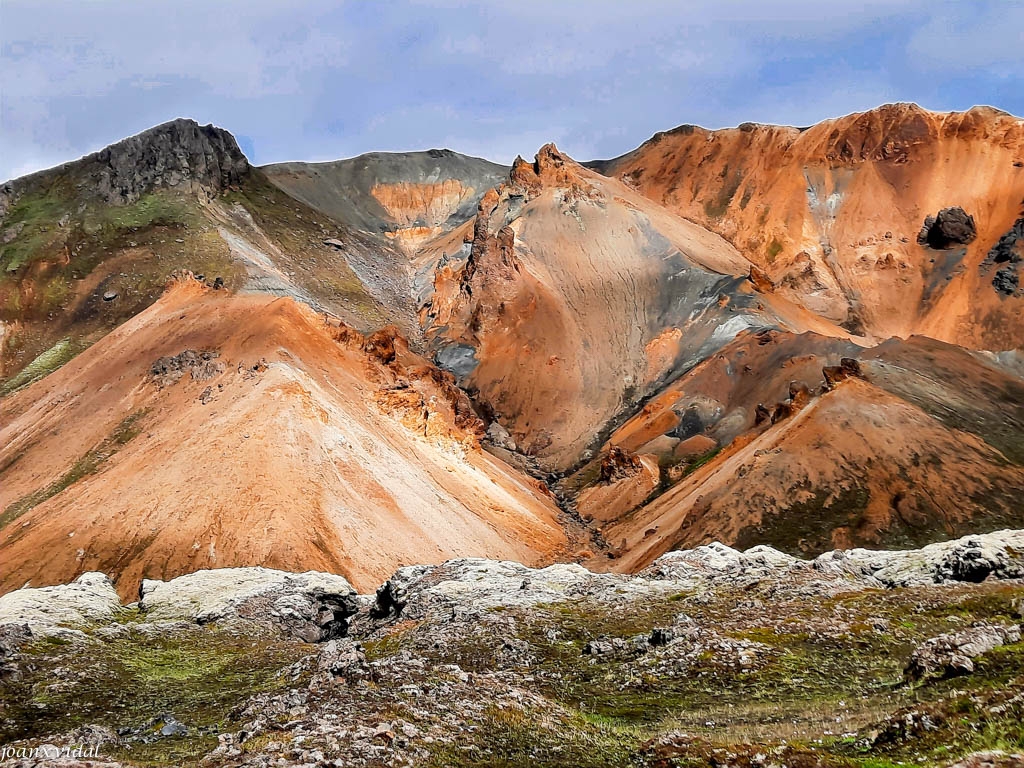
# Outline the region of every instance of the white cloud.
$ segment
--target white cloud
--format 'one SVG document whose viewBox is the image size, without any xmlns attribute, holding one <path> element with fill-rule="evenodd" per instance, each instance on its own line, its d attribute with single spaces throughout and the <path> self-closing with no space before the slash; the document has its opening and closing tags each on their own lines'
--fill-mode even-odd
<svg viewBox="0 0 1024 768">
<path fill-rule="evenodd" d="M 966 5 L 946 7 L 913 34 L 908 44 L 908 58 L 911 65 L 917 68 L 930 71 L 942 71 L 954 67 L 987 68 L 996 76 L 1020 76 L 1024 58 L 1024 5 L 1014 2 L 1004 2 L 985 10 Z"/>
<path fill-rule="evenodd" d="M 216 123 L 250 139 L 256 162 L 351 155 L 373 150 L 445 146 L 507 162 L 517 153 L 528 155 L 550 139 L 578 158 L 625 153 L 655 132 L 688 121 L 715 127 L 746 121 L 805 123 L 894 99 L 915 100 L 938 110 L 988 102 L 1017 113 L 1024 111 L 1020 37 L 1024 8 L 1018 3 L 945 4 L 915 0 L 757 0 L 633 0 L 629 3 L 573 0 L 466 3 L 462 0 L 415 0 L 403 3 L 366 3 L 179 0 L 169 3 L 0 0 L 0 179 L 39 165 L 73 158 L 158 122 L 182 115 Z"/>
</svg>

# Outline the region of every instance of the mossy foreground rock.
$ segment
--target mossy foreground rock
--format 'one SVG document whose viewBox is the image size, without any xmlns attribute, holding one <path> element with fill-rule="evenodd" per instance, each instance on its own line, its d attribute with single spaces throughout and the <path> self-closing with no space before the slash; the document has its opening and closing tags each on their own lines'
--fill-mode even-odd
<svg viewBox="0 0 1024 768">
<path fill-rule="evenodd" d="M 761 546 L 742 552 L 717 544 L 667 554 L 638 577 L 595 573 L 573 564 L 531 569 L 516 563 L 471 559 L 401 569 L 372 595 L 357 595 L 343 578 L 321 573 L 291 574 L 259 568 L 220 569 L 142 585 L 140 602 L 120 607 L 103 576 L 89 573 L 70 585 L 17 591 L 0 598 L 0 743 L 9 749 L 9 765 L 363 766 L 892 766 L 901 764 L 1003 768 L 1024 762 L 1024 649 L 1019 628 L 1024 600 L 1024 531 L 1001 531 L 905 552 L 836 551 L 807 562 Z M 97 746 L 93 758 L 53 758 L 38 750 Z"/>
</svg>

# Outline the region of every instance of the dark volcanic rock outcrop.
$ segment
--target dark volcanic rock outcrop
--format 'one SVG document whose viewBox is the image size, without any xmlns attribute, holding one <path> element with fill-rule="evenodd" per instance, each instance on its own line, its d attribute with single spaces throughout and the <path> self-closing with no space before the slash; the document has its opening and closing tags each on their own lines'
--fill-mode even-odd
<svg viewBox="0 0 1024 768">
<path fill-rule="evenodd" d="M 1024 216 L 1015 221 L 1012 227 L 1002 235 L 997 243 L 989 252 L 987 260 L 993 263 L 1020 263 L 1024 257 Z"/>
<path fill-rule="evenodd" d="M 1001 265 L 992 278 L 992 287 L 1001 295 L 1012 296 L 1017 292 L 1019 285 L 1019 265 L 1024 257 L 1024 216 L 1016 220 L 1011 228 L 1001 236 L 997 243 L 989 252 L 983 264 L 983 269 L 994 264 Z"/>
<path fill-rule="evenodd" d="M 194 120 L 178 119 L 153 128 L 110 146 L 83 161 L 95 165 L 89 169 L 97 190 L 104 200 L 111 203 L 132 202 L 148 190 L 157 187 L 173 187 L 214 194 L 239 183 L 249 170 L 248 162 L 230 133 L 212 125 L 200 126 Z"/>
<path fill-rule="evenodd" d="M 996 291 L 1002 294 L 1008 295 L 1012 295 L 1017 291 L 1019 284 L 1019 276 L 1014 268 L 1009 266 L 998 270 L 993 278 L 992 284 Z"/>
<path fill-rule="evenodd" d="M 230 132 L 212 125 L 200 126 L 192 119 L 176 119 L 132 136 L 76 161 L 8 182 L 0 190 L 0 217 L 20 194 L 41 185 L 46 186 L 62 176 L 70 174 L 77 188 L 85 189 L 106 203 L 116 205 L 134 202 L 154 188 L 173 188 L 212 196 L 241 181 L 249 173 L 250 165 Z"/>
<path fill-rule="evenodd" d="M 927 216 L 917 238 L 918 244 L 927 245 L 935 249 L 943 249 L 958 245 L 967 245 L 977 237 L 977 232 L 974 218 L 960 207 L 950 207 L 940 210 L 936 216 Z"/>
</svg>

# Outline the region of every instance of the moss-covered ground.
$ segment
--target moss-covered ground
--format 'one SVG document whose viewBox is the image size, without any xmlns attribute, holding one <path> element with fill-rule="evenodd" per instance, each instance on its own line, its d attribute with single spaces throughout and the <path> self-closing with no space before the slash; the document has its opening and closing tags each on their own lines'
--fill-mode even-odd
<svg viewBox="0 0 1024 768">
<path fill-rule="evenodd" d="M 979 622 L 1017 622 L 1024 585 L 997 583 L 851 592 L 803 599 L 754 588 L 688 592 L 609 603 L 583 599 L 523 608 L 495 608 L 473 621 L 404 620 L 377 630 L 362 642 L 372 672 L 360 682 L 341 680 L 316 691 L 307 710 L 279 710 L 243 746 L 244 756 L 290 741 L 293 725 L 338 716 L 351 731 L 401 720 L 440 737 L 406 746 L 421 765 L 439 766 L 754 766 L 767 755 L 784 764 L 882 768 L 900 765 L 939 766 L 979 750 L 1024 751 L 1024 643 L 1008 644 L 976 658 L 973 675 L 909 683 L 902 674 L 910 654 L 923 640 Z M 242 712 L 251 696 L 307 686 L 309 664 L 293 665 L 318 647 L 214 626 L 155 630 L 127 609 L 111 627 L 89 628 L 90 642 L 41 639 L 24 648 L 20 676 L 0 678 L 0 740 L 31 739 L 97 723 L 129 735 L 107 753 L 134 765 L 194 765 L 217 744 L 217 734 L 242 729 Z M 699 630 L 676 646 L 649 648 L 639 655 L 594 659 L 583 651 L 593 639 L 634 638 L 678 621 Z M 139 736 L 160 728 L 168 714 L 190 727 L 188 734 L 148 741 Z M 730 642 L 760 648 L 756 665 L 740 665 L 728 651 Z M 341 741 L 328 739 L 320 748 L 343 762 L 351 756 Z M 444 685 L 459 692 L 423 697 Z M 454 668 L 463 680 L 451 688 Z"/>
<path fill-rule="evenodd" d="M 1013 600 L 1024 597 L 1024 586 L 987 585 L 949 590 L 862 591 L 803 605 L 741 607 L 745 595 L 721 593 L 695 600 L 690 596 L 611 609 L 586 602 L 558 603 L 515 616 L 516 638 L 527 641 L 533 657 L 519 671 L 561 708 L 564 720 L 516 711 L 493 711 L 463 743 L 440 751 L 437 765 L 646 765 L 655 758 L 649 743 L 666 733 L 686 733 L 689 737 L 667 751 L 679 753 L 659 765 L 708 765 L 709 750 L 722 749 L 737 754 L 784 746 L 834 765 L 936 765 L 968 752 L 987 749 L 1024 750 L 1024 643 L 1004 646 L 981 658 L 972 676 L 914 684 L 905 681 L 902 672 L 913 649 L 925 639 L 981 621 L 1017 622 Z M 681 612 L 727 638 L 757 642 L 771 649 L 762 665 L 748 669 L 721 660 L 710 650 L 677 673 L 652 674 L 633 658 L 595 662 L 582 651 L 593 638 L 629 638 L 669 624 Z M 483 631 L 437 648 L 419 642 L 414 626 L 370 645 L 376 658 L 408 648 L 438 664 L 451 663 L 482 673 L 503 666 L 494 632 Z M 922 736 L 885 738 L 886 719 L 893 713 L 928 712 L 936 728 Z M 1015 694 L 1022 700 L 1002 709 L 999 702 Z"/>
<path fill-rule="evenodd" d="M 137 629 L 131 613 L 126 610 L 120 633 L 111 638 L 97 635 L 85 646 L 58 638 L 43 638 L 23 649 L 28 673 L 19 679 L 0 679 L 0 694 L 4 702 L 0 724 L 0 743 L 69 731 L 85 724 L 100 725 L 140 737 L 104 746 L 104 754 L 139 765 L 189 765 L 217 745 L 217 733 L 230 728 L 229 715 L 236 706 L 250 696 L 294 684 L 286 669 L 310 650 L 301 643 L 254 638 L 210 627 L 203 631 L 153 632 Z M 188 734 L 146 742 L 146 731 L 158 732 L 168 715 L 189 727 Z"/>
</svg>

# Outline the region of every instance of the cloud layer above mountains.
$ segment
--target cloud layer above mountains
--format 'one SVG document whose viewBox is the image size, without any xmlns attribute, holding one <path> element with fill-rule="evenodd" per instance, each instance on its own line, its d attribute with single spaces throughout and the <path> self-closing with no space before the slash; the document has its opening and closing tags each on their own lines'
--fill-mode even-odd
<svg viewBox="0 0 1024 768">
<path fill-rule="evenodd" d="M 443 146 L 507 163 L 551 140 L 577 158 L 609 157 L 630 150 L 654 132 L 686 121 L 715 128 L 750 121 L 802 124 L 892 101 L 915 101 L 930 109 L 963 109 L 981 102 L 1024 115 L 1024 4 L 1017 2 L 934 3 L 917 0 L 783 0 L 779 2 L 713 1 L 551 2 L 475 3 L 438 0 L 399 3 L 273 2 L 267 0 L 159 3 L 4 0 L 0 23 L 0 180 L 69 160 L 175 116 L 187 116 L 228 127 L 254 162 L 334 159 L 373 150 L 404 150 Z"/>
</svg>

